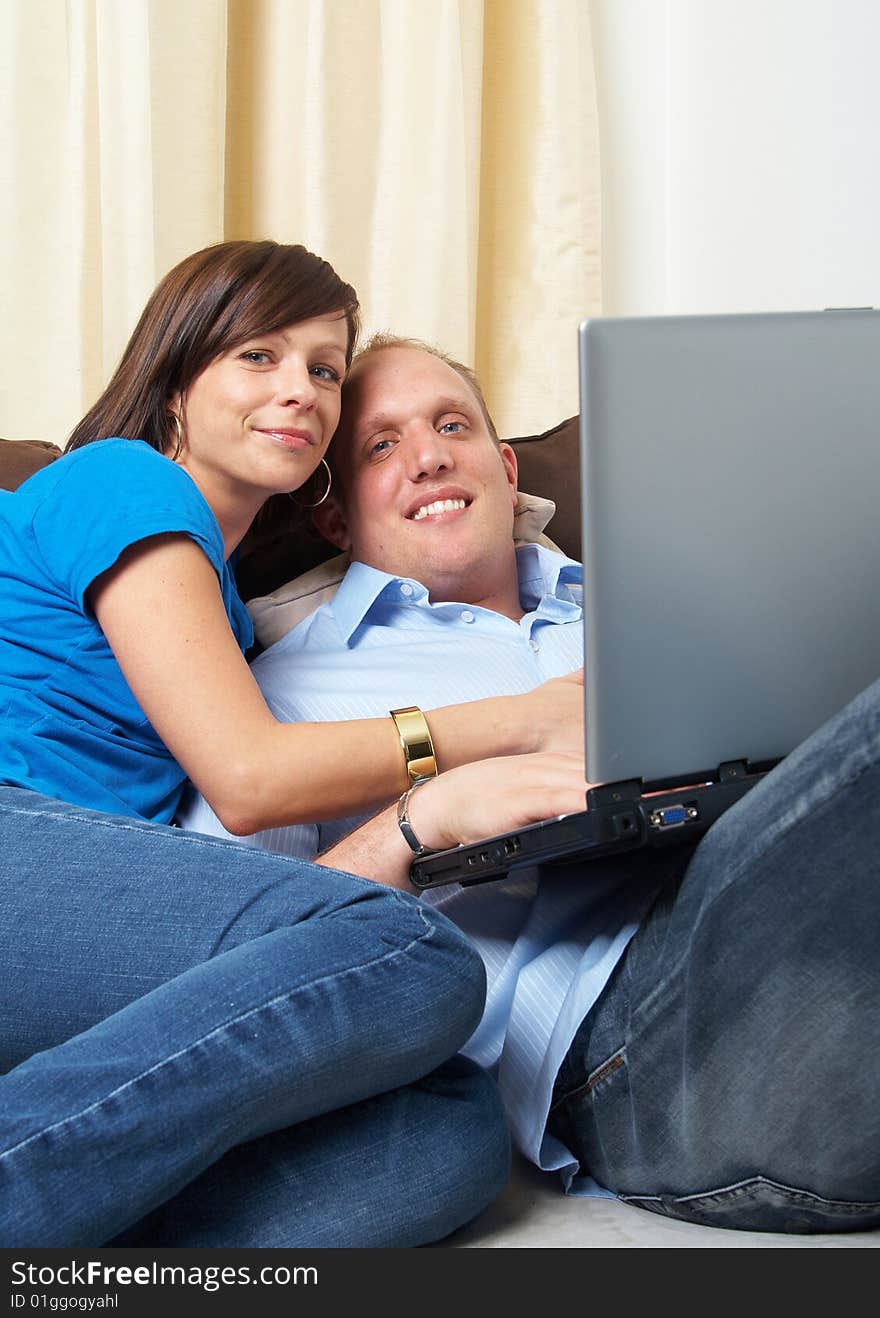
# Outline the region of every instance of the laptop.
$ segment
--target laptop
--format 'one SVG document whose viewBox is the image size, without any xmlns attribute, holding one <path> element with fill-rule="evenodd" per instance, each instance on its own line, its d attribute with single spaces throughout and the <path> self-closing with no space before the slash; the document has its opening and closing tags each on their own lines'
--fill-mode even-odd
<svg viewBox="0 0 880 1318">
<path fill-rule="evenodd" d="M 795 747 L 880 675 L 880 311 L 869 308 L 787 313 L 587 319 L 579 329 L 587 779 L 603 785 L 587 791 L 585 811 L 421 858 L 411 869 L 417 888 L 495 880 L 524 866 L 599 857 L 623 850 L 679 842 L 702 833 Z"/>
</svg>

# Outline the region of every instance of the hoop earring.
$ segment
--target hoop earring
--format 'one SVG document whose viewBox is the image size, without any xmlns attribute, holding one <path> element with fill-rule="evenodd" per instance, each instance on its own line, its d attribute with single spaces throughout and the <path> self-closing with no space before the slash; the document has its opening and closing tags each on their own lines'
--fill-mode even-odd
<svg viewBox="0 0 880 1318">
<path fill-rule="evenodd" d="M 179 417 L 176 413 L 171 412 L 167 414 L 175 422 L 177 433 L 177 442 L 174 454 L 171 460 L 175 462 L 178 460 L 182 452 L 184 439 L 182 424 Z"/>
<path fill-rule="evenodd" d="M 327 484 L 325 490 L 321 496 L 317 501 L 310 503 L 304 503 L 294 498 L 294 492 L 290 492 L 288 496 L 295 505 L 303 509 L 313 509 L 322 504 L 328 497 L 331 491 L 332 483 L 332 472 L 326 460 L 322 458 L 321 463 L 325 468 L 327 475 Z"/>
</svg>

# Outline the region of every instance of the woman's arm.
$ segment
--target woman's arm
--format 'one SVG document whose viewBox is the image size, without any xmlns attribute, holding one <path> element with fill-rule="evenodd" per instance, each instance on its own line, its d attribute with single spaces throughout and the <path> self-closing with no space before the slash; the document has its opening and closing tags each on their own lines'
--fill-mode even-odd
<svg viewBox="0 0 880 1318">
<path fill-rule="evenodd" d="M 166 746 L 230 832 L 243 835 L 271 827 L 348 816 L 382 805 L 405 789 L 407 778 L 398 736 L 391 718 L 315 724 L 280 724 L 270 712 L 231 632 L 213 567 L 198 545 L 187 536 L 169 533 L 133 545 L 89 588 L 88 601 L 138 702 Z M 558 680 L 524 696 L 501 697 L 430 711 L 429 721 L 438 761 L 443 769 L 485 758 L 541 750 L 583 752 L 582 691 L 577 680 Z"/>
</svg>

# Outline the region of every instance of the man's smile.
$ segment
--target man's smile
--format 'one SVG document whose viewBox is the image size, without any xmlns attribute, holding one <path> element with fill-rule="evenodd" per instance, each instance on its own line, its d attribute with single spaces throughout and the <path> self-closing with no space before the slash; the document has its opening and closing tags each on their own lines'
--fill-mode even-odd
<svg viewBox="0 0 880 1318">
<path fill-rule="evenodd" d="M 429 504 L 422 506 L 411 515 L 411 520 L 419 521 L 427 517 L 445 513 L 463 510 L 468 506 L 464 499 L 448 499 L 435 501 Z"/>
<path fill-rule="evenodd" d="M 459 487 L 443 487 L 424 493 L 411 503 L 405 514 L 408 520 L 421 521 L 427 518 L 435 518 L 462 512 L 471 505 L 474 500 Z"/>
</svg>

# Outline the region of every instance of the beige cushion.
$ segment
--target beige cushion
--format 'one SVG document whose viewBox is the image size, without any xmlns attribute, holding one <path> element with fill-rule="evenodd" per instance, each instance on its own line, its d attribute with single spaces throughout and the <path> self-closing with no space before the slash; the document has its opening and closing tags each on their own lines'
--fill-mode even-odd
<svg viewBox="0 0 880 1318">
<path fill-rule="evenodd" d="M 350 559 L 348 553 L 341 553 L 298 576 L 270 594 L 252 599 L 247 604 L 258 642 L 265 648 L 280 639 L 316 609 L 333 598 L 349 565 Z M 514 518 L 514 543 L 537 543 L 558 552 L 558 546 L 542 534 L 543 530 L 555 513 L 555 505 L 552 501 L 519 492 Z"/>
</svg>

